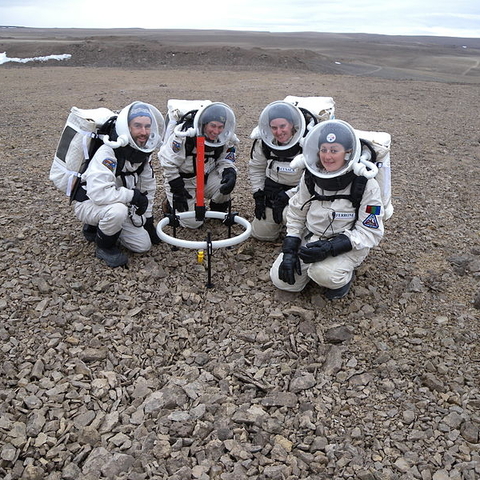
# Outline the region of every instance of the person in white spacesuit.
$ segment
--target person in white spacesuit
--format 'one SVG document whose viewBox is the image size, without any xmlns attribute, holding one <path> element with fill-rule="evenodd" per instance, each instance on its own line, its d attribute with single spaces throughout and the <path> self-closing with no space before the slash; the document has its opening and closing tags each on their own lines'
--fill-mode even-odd
<svg viewBox="0 0 480 480">
<path fill-rule="evenodd" d="M 128 256 L 117 247 L 117 241 L 131 251 L 138 253 L 149 251 L 153 243 L 160 243 L 154 224 L 153 209 L 156 187 L 156 181 L 151 162 L 151 153 L 160 146 L 165 126 L 163 115 L 152 105 L 140 102 L 133 102 L 120 112 L 108 137 L 95 153 L 81 179 L 81 184 L 74 197 L 75 203 L 74 208 L 77 218 L 84 223 L 83 232 L 87 240 L 96 242 L 96 256 L 104 261 L 111 267 L 124 266 L 128 261 Z"/>
<path fill-rule="evenodd" d="M 299 142 L 305 133 L 306 123 L 304 115 L 299 108 L 290 103 L 283 101 L 276 101 L 265 107 L 260 116 L 258 126 L 252 133 L 254 140 L 251 151 L 249 165 L 249 177 L 255 203 L 254 218 L 252 222 L 252 236 L 261 241 L 277 241 L 284 225 L 286 208 L 290 199 L 293 195 L 305 168 L 291 168 L 290 163 L 294 157 L 302 152 Z"/>
<path fill-rule="evenodd" d="M 287 216 L 287 234 L 283 241 L 282 252 L 275 261 L 270 271 L 270 277 L 277 288 L 293 292 L 301 292 L 310 280 L 325 288 L 325 296 L 330 300 L 346 296 L 354 278 L 354 271 L 366 258 L 371 248 L 379 244 L 384 234 L 383 219 L 384 214 L 380 186 L 374 178 L 367 179 L 354 173 L 354 163 L 358 161 L 361 151 L 360 141 L 354 129 L 347 123 L 340 120 L 328 120 L 317 125 L 308 133 L 303 146 L 303 159 L 306 169 L 300 182 L 298 191 L 290 200 Z M 359 205 L 358 210 L 354 205 L 356 199 Z"/>
<path fill-rule="evenodd" d="M 215 102 L 207 105 L 179 123 L 162 146 L 159 152 L 159 157 L 162 168 L 168 205 L 167 210 L 171 212 L 180 212 L 191 211 L 195 209 L 197 179 L 196 162 L 196 137 L 200 135 L 205 136 L 205 141 L 204 186 L 204 198 L 210 201 L 209 206 L 210 210 L 228 212 L 232 192 L 236 184 L 237 172 L 235 164 L 237 138 L 235 134 L 236 121 L 234 113 L 229 106 L 220 102 Z M 181 218 L 180 225 L 189 228 L 197 228 L 202 225 L 204 221 L 193 218 Z"/>
</svg>

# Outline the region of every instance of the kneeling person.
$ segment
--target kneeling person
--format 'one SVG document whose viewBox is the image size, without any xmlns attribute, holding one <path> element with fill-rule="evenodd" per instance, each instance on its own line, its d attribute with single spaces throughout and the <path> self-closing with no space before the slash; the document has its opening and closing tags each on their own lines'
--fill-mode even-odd
<svg viewBox="0 0 480 480">
<path fill-rule="evenodd" d="M 273 265 L 270 271 L 271 278 L 276 287 L 288 291 L 297 292 L 302 290 L 310 280 L 326 288 L 325 295 L 328 299 L 342 298 L 347 295 L 354 277 L 354 271 L 366 258 L 371 248 L 379 244 L 383 236 L 383 206 L 379 183 L 373 178 L 357 177 L 352 170 L 354 163 L 358 161 L 361 151 L 360 141 L 354 129 L 348 124 L 340 120 L 330 120 L 319 124 L 310 131 L 305 140 L 303 154 L 306 170 L 300 183 L 298 192 L 290 200 L 287 216 L 287 235 L 283 241 L 282 252 Z M 362 182 L 358 179 L 363 179 L 364 190 L 358 210 L 351 201 Z"/>
<path fill-rule="evenodd" d="M 237 171 L 235 164 L 236 156 L 236 150 L 235 146 L 238 140 L 235 134 L 236 121 L 233 111 L 226 105 L 219 102 L 209 104 L 196 112 L 193 119 L 189 119 L 179 123 L 159 151 L 159 156 L 164 176 L 166 192 L 169 208 L 177 212 L 194 211 L 196 195 L 197 175 L 204 175 L 205 183 L 204 195 L 206 199 L 210 201 L 209 207 L 213 211 L 227 212 L 230 200 L 230 195 L 236 185 Z M 196 172 L 196 137 L 201 135 L 205 136 L 205 155 L 204 172 Z M 190 228 L 199 228 L 203 222 L 192 218 L 179 220 L 182 226 Z"/>
<path fill-rule="evenodd" d="M 130 250 L 137 253 L 149 251 L 153 243 L 160 243 L 154 226 L 153 209 L 156 187 L 156 181 L 151 162 L 151 153 L 160 146 L 165 126 L 161 113 L 154 106 L 140 102 L 134 102 L 120 112 L 108 137 L 96 152 L 81 178 L 81 184 L 74 197 L 75 203 L 74 207 L 77 218 L 84 223 L 84 234 L 87 240 L 96 242 L 96 256 L 105 261 L 109 267 L 124 266 L 128 261 L 128 257 L 117 248 L 117 241 Z"/>
<path fill-rule="evenodd" d="M 249 174 L 255 205 L 254 218 L 252 222 L 252 236 L 261 241 L 276 241 L 280 235 L 285 222 L 286 208 L 290 199 L 294 194 L 303 173 L 304 168 L 291 168 L 290 163 L 302 150 L 299 143 L 306 131 L 306 120 L 299 108 L 285 101 L 276 101 L 265 107 L 260 116 L 258 125 L 252 134 L 255 140 L 252 146 L 249 164 Z"/>
</svg>

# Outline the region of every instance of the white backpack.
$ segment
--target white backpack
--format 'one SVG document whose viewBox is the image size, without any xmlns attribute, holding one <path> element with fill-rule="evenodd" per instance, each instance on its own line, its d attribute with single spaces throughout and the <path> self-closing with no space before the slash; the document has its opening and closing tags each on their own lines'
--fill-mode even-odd
<svg viewBox="0 0 480 480">
<path fill-rule="evenodd" d="M 167 107 L 166 128 L 164 138 L 164 142 L 170 137 L 175 127 L 184 117 L 188 112 L 195 112 L 212 103 L 210 100 L 188 100 L 170 99 L 167 103 Z"/>
<path fill-rule="evenodd" d="M 332 97 L 301 97 L 288 95 L 290 96 L 285 97 L 284 101 L 290 103 L 299 108 L 306 110 L 316 117 L 317 122 L 333 119 L 335 118 L 335 103 Z"/>
<path fill-rule="evenodd" d="M 362 154 L 358 163 L 354 165 L 353 171 L 358 175 L 363 175 L 369 178 L 374 177 L 380 185 L 382 197 L 382 202 L 384 206 L 384 220 L 388 220 L 393 214 L 394 210 L 391 198 L 391 170 L 390 157 L 391 135 L 385 132 L 355 130 L 363 144 Z M 367 172 L 364 168 L 371 168 L 372 162 L 378 171 L 373 168 Z M 371 148 L 374 154 L 368 150 Z"/>
<path fill-rule="evenodd" d="M 98 130 L 109 121 L 113 121 L 117 116 L 114 112 L 106 108 L 83 110 L 76 107 L 72 107 L 61 135 L 50 171 L 49 178 L 59 190 L 63 191 L 67 196 L 71 197 L 77 181 L 85 170 L 94 152 L 101 144 Z"/>
</svg>

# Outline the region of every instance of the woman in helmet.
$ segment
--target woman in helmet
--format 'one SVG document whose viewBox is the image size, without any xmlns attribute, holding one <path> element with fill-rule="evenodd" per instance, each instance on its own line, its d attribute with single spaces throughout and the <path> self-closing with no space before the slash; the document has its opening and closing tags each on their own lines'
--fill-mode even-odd
<svg viewBox="0 0 480 480">
<path fill-rule="evenodd" d="M 372 247 L 378 245 L 383 236 L 383 207 L 380 188 L 377 181 L 373 178 L 367 180 L 363 177 L 357 177 L 353 170 L 360 157 L 361 146 L 358 136 L 349 124 L 340 120 L 330 120 L 319 124 L 311 130 L 305 139 L 303 150 L 303 158 L 306 168 L 297 192 L 290 201 L 287 216 L 287 233 L 282 246 L 282 252 L 273 264 L 270 273 L 272 281 L 278 288 L 293 292 L 302 291 L 310 279 L 325 288 L 325 296 L 329 299 L 341 298 L 347 295 L 354 277 L 354 271 L 364 260 Z M 359 202 L 358 210 L 354 205 L 356 197 Z M 357 193 L 361 185 L 365 187 L 363 192 Z"/>
<path fill-rule="evenodd" d="M 291 168 L 290 163 L 294 157 L 302 152 L 299 142 L 306 130 L 306 123 L 305 118 L 300 109 L 290 103 L 283 101 L 276 101 L 268 105 L 262 112 L 259 119 L 259 124 L 251 134 L 255 140 L 252 146 L 249 164 L 249 176 L 255 203 L 255 217 L 252 222 L 252 237 L 262 241 L 276 241 L 283 229 L 285 208 L 294 192 L 303 173 L 304 168 Z"/>
<path fill-rule="evenodd" d="M 238 140 L 235 134 L 236 121 L 233 111 L 226 104 L 215 102 L 206 105 L 195 112 L 190 112 L 194 118 L 185 118 L 175 128 L 160 150 L 159 157 L 163 172 L 168 205 L 166 210 L 180 212 L 191 211 L 195 210 L 196 188 L 196 137 L 202 134 L 205 138 L 205 158 L 204 169 L 205 183 L 204 193 L 211 210 L 227 212 L 230 200 L 230 195 L 234 188 L 236 183 L 237 172 L 235 164 L 236 157 L 235 146 Z M 194 218 L 182 218 L 179 223 L 186 228 L 199 228 L 203 222 Z"/>
<path fill-rule="evenodd" d="M 81 179 L 81 184 L 75 196 L 75 214 L 84 224 L 84 234 L 87 240 L 96 242 L 96 256 L 105 261 L 109 267 L 124 266 L 128 261 L 128 257 L 117 248 L 117 241 L 133 252 L 147 252 L 153 244 L 160 242 L 155 230 L 153 216 L 153 206 L 156 187 L 156 181 L 150 161 L 151 153 L 160 146 L 165 126 L 161 113 L 154 106 L 140 102 L 134 102 L 121 110 L 110 131 L 103 139 L 104 144 L 96 151 Z"/>
</svg>

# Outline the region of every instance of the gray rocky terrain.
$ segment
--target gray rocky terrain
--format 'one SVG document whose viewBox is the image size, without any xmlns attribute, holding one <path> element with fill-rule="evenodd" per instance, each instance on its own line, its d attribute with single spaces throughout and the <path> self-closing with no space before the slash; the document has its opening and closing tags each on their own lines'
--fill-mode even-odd
<svg viewBox="0 0 480 480">
<path fill-rule="evenodd" d="M 297 58 L 298 38 L 293 36 L 274 61 L 269 46 L 249 47 L 218 36 L 218 45 L 202 45 L 203 35 L 172 39 L 176 54 L 202 48 L 213 65 L 192 58 L 179 68 L 140 60 L 146 39 L 132 35 L 127 49 L 116 36 L 95 50 L 95 65 L 87 54 L 90 39 L 76 33 L 83 61 L 12 64 L 0 65 L 1 99 L 0 328 L 0 478 L 34 480 L 162 479 L 235 480 L 247 479 L 472 480 L 480 478 L 480 217 L 478 204 L 480 145 L 480 91 L 474 68 L 465 76 L 465 52 L 458 54 L 459 70 L 433 46 L 426 46 L 406 70 L 390 56 L 379 65 L 389 73 L 325 71 L 290 62 Z M 281 246 L 248 240 L 233 248 L 215 250 L 212 262 L 213 288 L 206 288 L 206 266 L 197 263 L 196 250 L 172 248 L 164 242 L 145 255 L 130 255 L 129 268 L 110 269 L 95 258 L 93 246 L 85 241 L 67 200 L 47 178 L 60 133 L 71 107 L 120 109 L 136 99 L 153 103 L 165 114 L 168 99 L 207 99 L 228 103 L 237 115 L 239 181 L 234 192 L 234 207 L 244 219 L 252 220 L 253 204 L 247 174 L 250 134 L 264 106 L 287 95 L 334 97 L 337 116 L 359 129 L 391 133 L 394 216 L 386 223 L 386 236 L 361 267 L 351 291 L 342 301 L 326 302 L 319 287 L 310 284 L 301 294 L 286 294 L 273 287 L 267 273 Z M 38 38 L 19 39 L 2 31 L 0 47 L 12 57 L 71 53 L 75 51 L 40 48 Z M 156 162 L 159 185 L 156 219 L 161 219 L 161 170 Z M 242 58 L 264 58 L 265 64 L 234 62 L 236 53 Z M 186 234 L 204 240 L 208 227 Z M 229 52 L 230 63 L 212 54 L 212 50 Z M 415 46 L 407 42 L 396 58 L 403 58 Z M 356 55 L 372 47 L 358 40 Z M 428 61 L 436 51 L 437 71 Z M 225 235 L 218 225 L 211 226 L 217 236 Z M 319 55 L 306 47 L 305 58 Z M 275 62 L 287 58 L 288 69 Z M 119 52 L 129 53 L 123 64 Z M 470 52 L 472 63 L 480 55 Z M 52 33 L 44 31 L 45 44 Z"/>
</svg>

